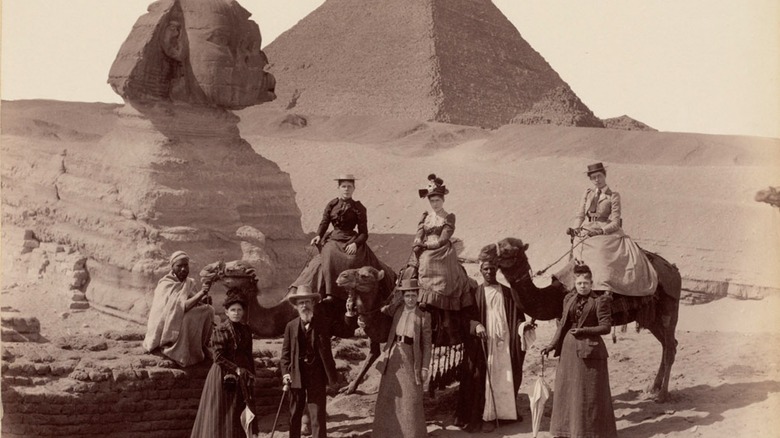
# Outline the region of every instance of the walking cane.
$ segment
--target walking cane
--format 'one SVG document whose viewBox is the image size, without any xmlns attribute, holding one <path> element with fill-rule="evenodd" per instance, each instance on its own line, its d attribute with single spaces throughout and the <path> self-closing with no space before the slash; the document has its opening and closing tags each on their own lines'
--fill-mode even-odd
<svg viewBox="0 0 780 438">
<path fill-rule="evenodd" d="M 286 395 L 289 390 L 289 383 L 285 383 L 283 387 L 283 393 L 273 424 L 270 436 L 270 438 L 273 438 L 282 406 Z"/>
<path fill-rule="evenodd" d="M 497 414 L 497 407 L 495 401 L 494 392 L 492 386 L 492 380 L 489 369 L 488 358 L 486 349 L 485 344 L 485 339 L 481 339 L 480 345 L 481 345 L 484 357 L 485 357 L 486 369 L 488 384 L 490 390 L 493 407 L 495 417 L 496 427 L 498 430 L 499 426 L 499 422 Z"/>
</svg>

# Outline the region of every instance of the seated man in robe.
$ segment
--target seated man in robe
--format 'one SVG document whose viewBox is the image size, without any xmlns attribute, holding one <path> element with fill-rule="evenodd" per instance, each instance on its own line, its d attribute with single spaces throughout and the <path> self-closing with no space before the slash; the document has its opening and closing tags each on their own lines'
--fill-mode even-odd
<svg viewBox="0 0 780 438">
<path fill-rule="evenodd" d="M 522 367 L 525 356 L 518 333 L 518 328 L 525 319 L 522 306 L 516 293 L 496 280 L 497 267 L 493 262 L 485 261 L 479 267 L 484 280 L 477 290 L 475 298 L 476 305 L 468 308 L 470 314 L 469 328 L 471 335 L 464 343 L 464 355 L 461 384 L 455 423 L 469 432 L 474 432 L 480 429 L 485 432 L 493 432 L 495 420 L 522 421 L 522 417 L 517 413 L 516 396 L 522 380 Z"/>
<path fill-rule="evenodd" d="M 183 367 L 196 364 L 204 360 L 208 354 L 208 343 L 210 339 L 215 314 L 212 306 L 204 302 L 210 287 L 210 282 L 205 282 L 199 291 L 195 283 L 189 276 L 189 257 L 184 251 L 177 251 L 170 257 L 171 271 L 159 281 L 154 293 L 153 301 L 149 316 L 143 347 L 146 352 L 152 352 L 159 348 L 163 354 Z"/>
</svg>

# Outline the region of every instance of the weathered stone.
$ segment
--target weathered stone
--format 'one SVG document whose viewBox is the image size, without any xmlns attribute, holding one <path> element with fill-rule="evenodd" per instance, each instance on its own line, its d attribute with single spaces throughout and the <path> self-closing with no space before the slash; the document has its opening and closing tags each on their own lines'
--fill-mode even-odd
<svg viewBox="0 0 780 438">
<path fill-rule="evenodd" d="M 280 87 L 276 106 L 309 115 L 370 114 L 493 128 L 507 124 L 516 114 L 526 111 L 553 89 L 568 86 L 539 53 L 528 44 L 514 26 L 492 2 L 468 0 L 401 0 L 369 3 L 362 0 L 327 1 L 264 48 L 272 61 L 271 71 L 285 87 Z"/>
<path fill-rule="evenodd" d="M 213 105 L 228 109 L 238 109 L 273 100 L 275 84 L 274 77 L 263 70 L 269 61 L 261 50 L 261 37 L 257 24 L 249 19 L 250 14 L 235 1 L 220 0 L 207 2 L 193 0 L 157 1 L 148 13 L 139 18 L 119 52 L 109 72 L 109 83 L 117 94 L 126 100 L 147 99 Z M 212 35 L 221 35 L 216 40 Z"/>
<path fill-rule="evenodd" d="M 75 310 L 85 310 L 89 308 L 90 306 L 89 302 L 71 302 L 69 306 L 70 309 Z"/>
</svg>

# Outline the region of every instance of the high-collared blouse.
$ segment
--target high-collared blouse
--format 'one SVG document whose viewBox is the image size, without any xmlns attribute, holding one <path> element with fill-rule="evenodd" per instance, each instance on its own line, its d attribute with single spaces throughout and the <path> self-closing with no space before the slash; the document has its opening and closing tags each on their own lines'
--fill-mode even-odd
<svg viewBox="0 0 780 438">
<path fill-rule="evenodd" d="M 324 237 L 330 224 L 333 224 L 334 230 L 338 230 L 341 236 L 351 236 L 350 243 L 362 244 L 368 239 L 367 216 L 367 211 L 360 201 L 352 199 L 347 199 L 335 198 L 326 205 L 317 233 L 320 238 Z M 357 226 L 357 233 L 353 232 Z"/>
</svg>

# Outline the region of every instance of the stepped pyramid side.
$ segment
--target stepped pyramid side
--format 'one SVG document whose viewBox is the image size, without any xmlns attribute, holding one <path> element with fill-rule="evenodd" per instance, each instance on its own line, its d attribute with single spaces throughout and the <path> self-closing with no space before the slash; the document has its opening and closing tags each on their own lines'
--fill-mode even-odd
<svg viewBox="0 0 780 438">
<path fill-rule="evenodd" d="M 277 105 L 305 114 L 369 114 L 430 120 L 435 118 L 439 97 L 435 89 L 436 76 L 434 59 L 433 28 L 430 1 L 410 0 L 329 0 L 263 49 L 271 61 L 270 70 L 277 78 Z"/>
<path fill-rule="evenodd" d="M 522 37 L 516 28 L 490 0 L 433 0 L 434 39 L 441 80 L 441 91 L 443 98 L 436 117 L 437 121 L 494 128 L 508 123 L 519 113 L 528 110 L 546 94 L 558 87 L 569 87 L 544 59 Z"/>
<path fill-rule="evenodd" d="M 265 48 L 273 63 L 270 70 L 278 80 L 276 90 L 279 100 L 274 105 L 303 114 L 363 114 L 428 120 L 493 128 L 509 123 L 517 114 L 526 112 L 554 90 L 563 89 L 574 94 L 543 57 L 528 44 L 513 25 L 490 0 L 328 0 Z"/>
</svg>

